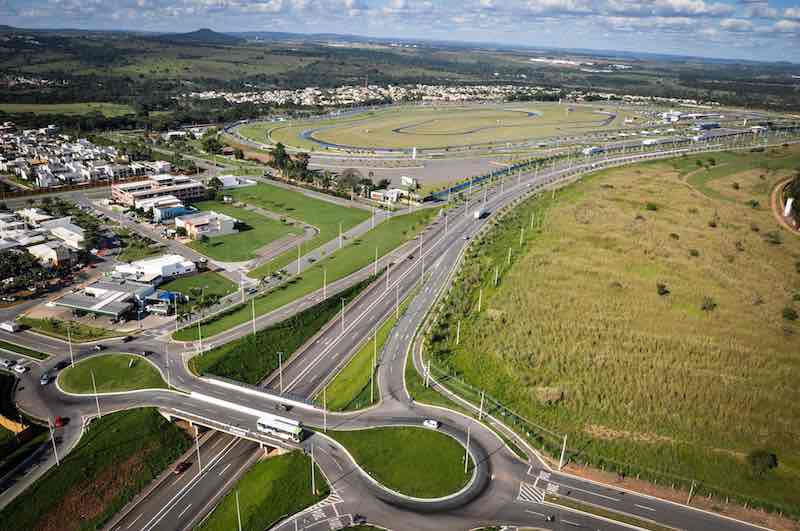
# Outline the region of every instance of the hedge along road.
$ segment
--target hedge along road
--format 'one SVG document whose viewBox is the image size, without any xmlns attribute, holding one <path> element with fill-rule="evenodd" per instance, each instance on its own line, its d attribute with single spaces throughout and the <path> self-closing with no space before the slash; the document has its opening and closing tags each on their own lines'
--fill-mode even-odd
<svg viewBox="0 0 800 531">
<path fill-rule="evenodd" d="M 436 215 L 437 209 L 423 209 L 412 213 L 390 218 L 340 250 L 318 262 L 299 276 L 263 295 L 256 297 L 253 302 L 236 306 L 225 312 L 201 322 L 203 338 L 210 337 L 247 322 L 252 319 L 254 307 L 256 317 L 269 313 L 297 299 L 321 289 L 325 280 L 328 284 L 344 278 L 374 263 L 376 248 L 379 257 L 383 257 L 410 240 Z M 199 338 L 197 325 L 193 325 L 174 332 L 172 338 L 179 341 L 195 341 Z"/>
</svg>

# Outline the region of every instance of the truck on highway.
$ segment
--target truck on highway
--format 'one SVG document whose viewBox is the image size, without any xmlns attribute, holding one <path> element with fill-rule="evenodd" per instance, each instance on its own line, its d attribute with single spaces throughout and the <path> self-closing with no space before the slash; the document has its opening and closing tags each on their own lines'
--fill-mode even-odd
<svg viewBox="0 0 800 531">
<path fill-rule="evenodd" d="M 476 220 L 484 218 L 489 215 L 489 211 L 484 208 L 477 208 L 473 213 L 473 218 Z"/>
<path fill-rule="evenodd" d="M 602 153 L 605 151 L 602 147 L 594 146 L 591 147 L 583 148 L 582 153 L 584 155 L 594 155 Z"/>
<path fill-rule="evenodd" d="M 13 321 L 7 321 L 0 323 L 0 330 L 2 330 L 10 333 L 14 333 L 20 330 L 21 326 L 17 322 Z"/>
</svg>

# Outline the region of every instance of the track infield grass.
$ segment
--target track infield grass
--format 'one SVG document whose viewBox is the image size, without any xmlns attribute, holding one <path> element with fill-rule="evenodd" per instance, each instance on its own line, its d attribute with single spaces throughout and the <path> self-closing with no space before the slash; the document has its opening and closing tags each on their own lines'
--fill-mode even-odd
<svg viewBox="0 0 800 531">
<path fill-rule="evenodd" d="M 238 491 L 242 530 L 267 530 L 284 517 L 294 514 L 325 498 L 330 492 L 326 481 L 317 466 L 316 471 L 316 481 L 317 495 L 312 494 L 311 475 L 311 459 L 299 451 L 266 458 L 253 465 L 237 483 L 202 524 L 197 529 L 201 531 L 226 531 L 237 528 L 238 523 L 236 503 L 236 495 Z"/>
<path fill-rule="evenodd" d="M 326 433 L 345 447 L 363 470 L 384 486 L 406 495 L 421 498 L 440 498 L 457 492 L 468 483 L 473 473 L 472 460 L 466 475 L 464 469 L 465 449 L 458 441 L 440 432 L 419 427 L 389 427 L 350 431 L 330 431 Z"/>
<path fill-rule="evenodd" d="M 111 353 L 98 355 L 79 361 L 72 367 L 68 367 L 61 372 L 58 377 L 58 382 L 61 388 L 67 392 L 79 394 L 93 394 L 92 373 L 93 371 L 98 393 L 113 392 L 120 392 L 145 389 L 168 388 L 157 369 L 143 357 L 129 354 Z"/>
<path fill-rule="evenodd" d="M 379 256 L 383 256 L 411 239 L 424 227 L 428 224 L 437 211 L 433 209 L 424 209 L 409 214 L 393 217 L 381 223 L 358 239 L 354 240 L 341 249 L 317 262 L 316 264 L 285 284 L 265 294 L 255 298 L 255 315 L 260 316 L 322 288 L 324 278 L 326 273 L 328 284 L 345 277 L 367 266 L 374 261 L 376 247 Z M 252 303 L 236 306 L 228 312 L 205 320 L 202 324 L 203 337 L 210 337 L 252 319 Z M 179 329 L 173 335 L 173 339 L 181 341 L 195 341 L 198 337 L 197 325 Z"/>
<path fill-rule="evenodd" d="M 177 278 L 159 286 L 160 289 L 177 292 L 191 298 L 195 297 L 195 291 L 203 289 L 203 295 L 216 295 L 223 297 L 237 291 L 238 286 L 221 274 L 213 271 L 207 271 Z"/>
<path fill-rule="evenodd" d="M 796 515 L 800 514 L 800 441 L 784 429 L 799 416 L 800 389 L 794 384 L 800 376 L 800 332 L 798 322 L 784 317 L 784 308 L 800 308 L 800 239 L 780 229 L 768 207 L 771 187 L 800 166 L 800 150 L 797 146 L 758 152 L 705 154 L 603 171 L 559 192 L 553 205 L 524 202 L 480 241 L 480 254 L 471 250 L 444 305 L 450 318 L 433 325 L 428 352 L 435 364 L 452 372 L 521 415 L 568 436 L 573 459 L 688 486 L 696 479 L 699 489 Z M 748 452 L 762 448 L 777 455 L 778 467 L 758 474 L 747 463 Z M 527 227 L 532 213 L 544 223 L 542 231 L 527 231 L 523 252 L 516 251 L 511 268 L 504 268 L 508 248 L 519 249 L 520 227 Z M 492 286 L 495 264 L 501 264 L 499 287 Z M 455 321 L 462 320 L 460 344 L 455 345 Z M 478 289 L 483 288 L 482 312 L 477 312 Z"/>
</svg>

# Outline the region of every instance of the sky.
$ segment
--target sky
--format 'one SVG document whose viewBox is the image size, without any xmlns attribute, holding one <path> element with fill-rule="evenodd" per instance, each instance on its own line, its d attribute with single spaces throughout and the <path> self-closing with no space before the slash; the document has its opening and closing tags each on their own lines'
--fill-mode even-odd
<svg viewBox="0 0 800 531">
<path fill-rule="evenodd" d="M 115 29 L 178 32 L 208 27 L 218 31 L 280 31 L 304 33 L 325 32 L 405 39 L 419 38 L 548 47 L 636 51 L 759 60 L 800 62 L 800 0 L 380 0 L 0 0 L 0 24 L 29 28 Z"/>
</svg>

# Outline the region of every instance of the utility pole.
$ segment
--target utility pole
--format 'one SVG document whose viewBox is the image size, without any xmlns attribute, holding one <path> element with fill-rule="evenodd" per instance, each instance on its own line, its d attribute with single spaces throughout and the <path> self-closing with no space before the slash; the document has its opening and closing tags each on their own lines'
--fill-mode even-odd
<svg viewBox="0 0 800 531">
<path fill-rule="evenodd" d="M 507 261 L 507 265 L 510 265 L 511 255 L 511 249 L 510 246 L 508 250 Z"/>
<path fill-rule="evenodd" d="M 456 340 L 456 346 L 458 346 L 460 342 L 460 331 L 461 325 L 460 327 L 461 322 L 460 319 L 457 323 Z"/>
<path fill-rule="evenodd" d="M 468 470 L 469 456 L 469 451 L 471 431 L 471 425 L 468 425 L 467 438 L 465 450 L 464 467 L 464 474 L 466 474 Z"/>
<path fill-rule="evenodd" d="M 194 426 L 195 430 L 196 445 L 196 449 L 198 464 L 198 470 L 197 477 L 199 477 L 202 472 L 202 465 L 200 452 L 199 441 L 199 426 L 195 424 Z"/>
<path fill-rule="evenodd" d="M 448 230 L 448 220 L 447 211 L 445 211 L 445 229 L 444 231 L 445 235 L 447 234 Z"/>
<path fill-rule="evenodd" d="M 483 410 L 484 404 L 485 392 L 481 390 L 481 398 L 479 412 L 479 421 L 483 420 L 482 419 Z"/>
<path fill-rule="evenodd" d="M 376 245 L 375 250 L 374 269 L 374 273 L 372 274 L 377 275 L 378 273 L 378 248 Z"/>
<path fill-rule="evenodd" d="M 67 331 L 68 341 L 69 351 L 71 362 L 71 367 L 74 367 L 74 357 L 72 345 L 71 340 L 71 326 L 70 328 L 69 323 L 68 321 L 67 327 Z"/>
<path fill-rule="evenodd" d="M 93 387 L 96 403 L 97 412 L 98 414 L 98 418 L 102 418 L 102 417 L 99 404 L 99 397 L 98 397 L 96 385 L 95 378 L 93 370 L 90 370 L 90 371 Z"/>
<path fill-rule="evenodd" d="M 477 309 L 478 313 L 480 313 L 482 304 L 482 287 L 479 291 L 478 307 Z"/>
<path fill-rule="evenodd" d="M 342 227 L 342 223 L 340 220 L 339 225 L 339 249 L 341 249 L 343 245 Z"/>
<path fill-rule="evenodd" d="M 399 320 L 399 282 L 396 288 L 396 312 L 395 310 L 396 316 L 396 320 Z"/>
<path fill-rule="evenodd" d="M 323 406 L 324 432 L 327 433 L 327 410 L 326 393 L 327 387 L 326 385 L 323 389 Z"/>
<path fill-rule="evenodd" d="M 428 388 L 430 387 L 430 369 L 431 363 L 429 359 L 426 372 L 425 387 Z"/>
<path fill-rule="evenodd" d="M 198 319 L 197 323 L 198 327 L 199 348 L 199 349 L 201 353 L 203 349 L 202 340 L 201 323 L 202 322 Z"/>
<path fill-rule="evenodd" d="M 524 245 L 523 244 L 524 236 L 524 227 L 521 228 L 520 239 L 520 246 Z"/>
<path fill-rule="evenodd" d="M 312 443 L 311 450 L 311 470 L 312 490 L 312 494 L 315 495 L 317 494 L 316 486 L 315 481 L 315 468 L 314 451 L 314 447 Z"/>
<path fill-rule="evenodd" d="M 498 282 L 499 268 L 497 265 L 495 268 L 494 283 L 494 287 L 497 287 Z"/>
<path fill-rule="evenodd" d="M 297 263 L 297 272 L 298 276 L 300 274 L 301 262 L 301 247 L 300 243 L 298 243 L 297 248 L 297 256 L 298 254 Z"/>
<path fill-rule="evenodd" d="M 238 531 L 242 531 L 242 527 L 240 509 L 239 496 L 239 492 L 238 489 L 235 493 L 236 506 L 237 516 L 238 527 Z"/>
<path fill-rule="evenodd" d="M 376 366 L 377 350 L 377 327 L 374 332 L 374 343 L 372 363 L 372 368 L 370 382 L 370 404 L 374 403 L 374 378 Z"/>
<path fill-rule="evenodd" d="M 565 456 L 567 439 L 567 435 L 565 433 L 563 440 L 562 446 L 562 450 L 560 456 L 559 465 L 559 469 L 560 471 L 563 467 Z"/>
<path fill-rule="evenodd" d="M 344 315 L 345 305 L 345 299 L 341 297 L 341 329 L 342 333 L 344 333 L 345 325 Z"/>
<path fill-rule="evenodd" d="M 279 385 L 280 393 L 282 396 L 283 392 L 283 388 L 282 367 L 282 360 L 283 352 L 280 351 L 276 354 L 278 354 L 279 360 L 279 367 L 278 365 L 279 373 Z"/>
<path fill-rule="evenodd" d="M 57 466 L 60 466 L 60 462 L 54 437 L 54 430 L 51 423 L 49 416 L 48 418 L 48 428 L 50 432 L 52 445 L 53 447 L 55 457 L 57 464 Z"/>
<path fill-rule="evenodd" d="M 241 270 L 240 273 L 240 282 L 241 302 L 243 303 L 245 302 L 245 298 L 244 281 L 243 276 L 244 278 L 244 274 Z"/>
<path fill-rule="evenodd" d="M 327 281 L 327 271 L 324 267 L 323 272 L 323 302 L 327 297 L 326 293 Z"/>
<path fill-rule="evenodd" d="M 169 343 L 166 343 L 165 350 L 165 360 L 167 377 L 168 389 L 171 389 L 171 385 L 169 367 Z"/>
<path fill-rule="evenodd" d="M 255 313 L 255 298 L 254 298 L 252 299 L 251 300 L 251 304 L 252 324 L 252 331 L 253 335 L 256 335 Z"/>
</svg>

